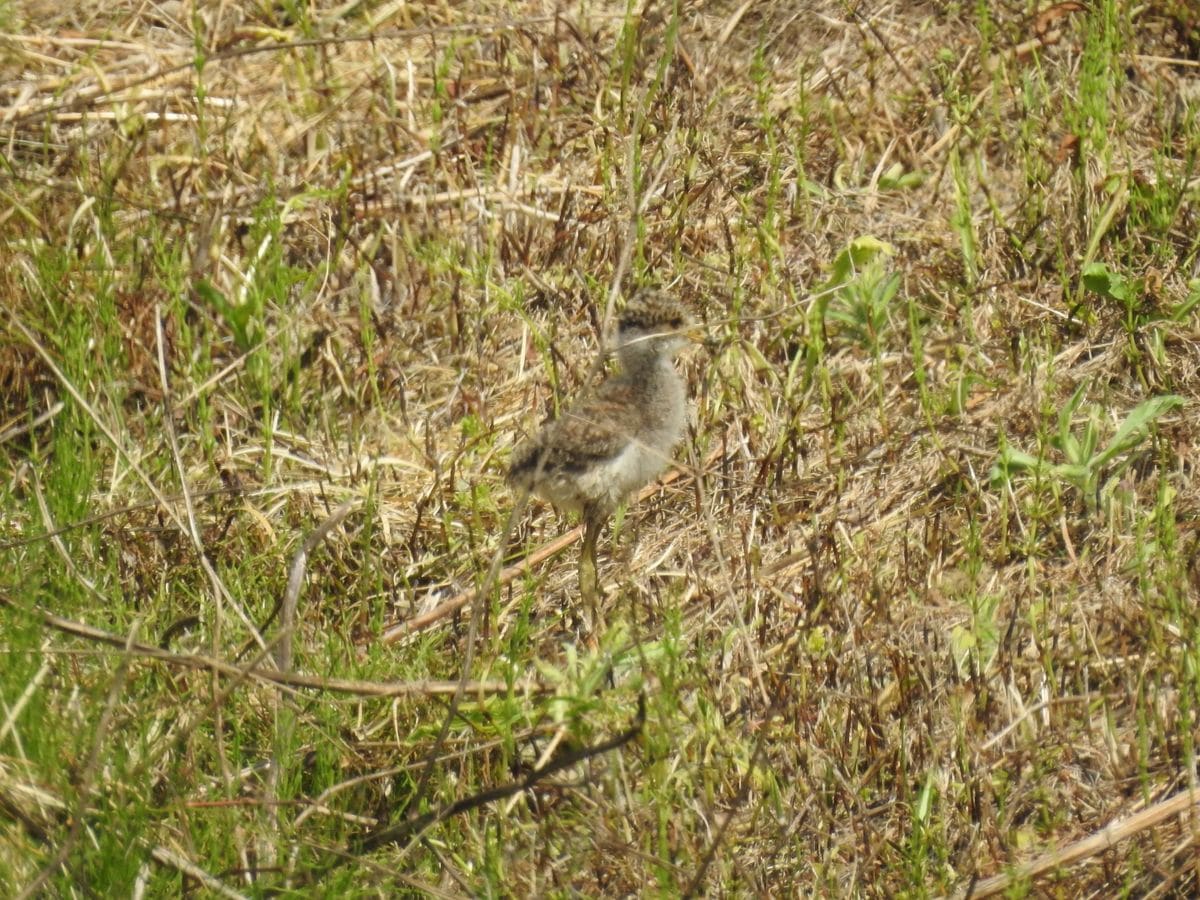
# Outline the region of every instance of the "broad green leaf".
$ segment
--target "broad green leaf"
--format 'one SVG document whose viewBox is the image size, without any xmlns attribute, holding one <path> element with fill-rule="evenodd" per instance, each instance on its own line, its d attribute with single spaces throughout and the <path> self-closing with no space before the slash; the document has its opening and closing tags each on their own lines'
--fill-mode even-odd
<svg viewBox="0 0 1200 900">
<path fill-rule="evenodd" d="M 892 245 L 871 236 L 861 236 L 851 241 L 837 257 L 831 267 L 831 274 L 824 286 L 831 287 L 844 284 L 879 256 L 890 256 L 895 254 L 895 249 Z"/>
<path fill-rule="evenodd" d="M 1084 286 L 1088 290 L 1106 297 L 1124 302 L 1128 302 L 1136 297 L 1137 290 L 1121 274 L 1110 270 L 1103 262 L 1093 262 L 1085 266 L 1082 275 Z"/>
<path fill-rule="evenodd" d="M 1000 486 L 1006 483 L 1015 474 L 1035 469 L 1042 464 L 1038 458 L 1012 447 L 1005 447 L 1000 453 L 989 473 L 989 478 L 994 486 Z"/>
<path fill-rule="evenodd" d="M 1189 283 L 1190 292 L 1187 298 L 1171 310 L 1169 318 L 1176 322 L 1182 322 L 1188 319 L 1200 302 L 1200 279 L 1192 279 Z"/>
<path fill-rule="evenodd" d="M 1163 415 L 1181 407 L 1185 400 L 1179 395 L 1163 395 L 1143 402 L 1130 412 L 1107 447 L 1096 457 L 1093 465 L 1098 467 L 1106 464 L 1118 455 L 1131 449 L 1145 440 L 1150 425 Z"/>
<path fill-rule="evenodd" d="M 1057 422 L 1057 439 L 1056 444 L 1061 450 L 1071 432 L 1072 419 L 1079 406 L 1088 385 L 1085 381 L 1079 385 L 1071 397 L 1060 411 Z"/>
</svg>

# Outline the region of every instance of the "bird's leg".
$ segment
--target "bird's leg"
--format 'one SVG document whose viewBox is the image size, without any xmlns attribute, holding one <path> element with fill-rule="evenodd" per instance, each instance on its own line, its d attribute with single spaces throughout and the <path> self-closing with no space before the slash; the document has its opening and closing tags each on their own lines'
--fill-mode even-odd
<svg viewBox="0 0 1200 900">
<path fill-rule="evenodd" d="M 590 515 L 585 517 L 583 541 L 579 563 L 579 584 L 581 596 L 585 604 L 588 618 L 587 626 L 589 630 L 594 632 L 599 627 L 599 596 L 596 554 L 598 536 L 603 526 L 603 520 L 598 517 Z"/>
</svg>

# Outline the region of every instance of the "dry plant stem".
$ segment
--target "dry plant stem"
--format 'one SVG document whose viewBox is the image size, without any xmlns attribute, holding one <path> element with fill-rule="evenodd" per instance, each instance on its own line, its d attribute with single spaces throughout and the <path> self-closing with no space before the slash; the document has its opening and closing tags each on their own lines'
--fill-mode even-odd
<svg viewBox="0 0 1200 900">
<path fill-rule="evenodd" d="M 309 555 L 361 502 L 357 499 L 351 499 L 342 503 L 315 529 L 310 533 L 294 556 L 289 571 L 289 575 L 281 610 L 281 622 L 279 633 L 274 637 L 276 662 L 279 672 L 289 673 L 292 665 L 292 637 L 294 632 L 296 609 Z"/>
<path fill-rule="evenodd" d="M 135 636 L 141 625 L 141 616 L 135 620 L 123 642 L 125 650 L 109 690 L 105 705 L 98 722 L 87 761 L 80 775 L 78 786 L 78 803 L 72 817 L 68 834 L 51 861 L 46 864 L 32 882 L 17 895 L 19 900 L 40 895 L 42 889 L 57 870 L 68 858 L 83 829 L 89 796 L 92 792 L 99 767 L 101 748 L 111 729 L 114 708 L 125 685 Z"/>
<path fill-rule="evenodd" d="M 186 517 L 187 533 L 199 557 L 203 559 L 207 558 L 196 519 L 194 506 L 191 498 L 186 469 L 182 461 L 174 425 L 174 411 L 172 407 L 170 386 L 167 372 L 161 306 L 156 305 L 154 312 L 156 352 L 162 397 L 162 409 L 163 425 L 167 435 L 178 476 Z M 209 566 L 210 578 L 213 588 L 213 625 L 211 630 L 212 652 L 214 656 L 219 652 L 224 620 L 224 605 L 221 599 L 228 594 L 213 568 Z M 234 772 L 227 763 L 224 740 L 224 731 L 218 708 L 215 733 L 222 774 L 225 780 L 227 790 L 233 790 Z M 219 685 L 214 674 L 211 689 L 214 695 L 219 693 Z M 253 634 L 257 634 L 257 629 L 252 629 Z"/>
<path fill-rule="evenodd" d="M 13 439 L 38 428 L 43 424 L 55 418 L 65 405 L 61 400 L 53 404 L 50 408 L 27 422 L 20 422 L 0 432 L 0 445 Z"/>
<path fill-rule="evenodd" d="M 462 670 L 437 737 L 426 756 L 422 771 L 408 809 L 418 810 L 426 794 L 434 765 L 446 740 L 451 723 L 457 715 L 459 706 L 467 687 L 480 625 L 487 598 L 497 585 L 502 563 L 512 531 L 518 518 L 523 513 L 529 496 L 522 492 L 511 511 L 501 536 L 491 565 L 477 595 L 482 601 L 475 604 L 470 621 L 463 658 Z M 412 844 L 402 849 L 402 857 Z"/>
<path fill-rule="evenodd" d="M 82 585 L 96 598 L 102 602 L 106 599 L 100 594 L 94 583 L 80 572 L 57 530 L 50 510 L 45 498 L 38 472 L 35 467 L 32 471 L 32 485 L 39 510 L 42 516 L 46 531 L 53 546 L 74 578 Z"/>
<path fill-rule="evenodd" d="M 0 743 L 4 742 L 8 737 L 22 713 L 51 670 L 49 658 L 43 660 L 42 664 L 34 675 L 28 682 L 19 697 L 10 706 L 6 704 L 6 714 L 0 726 Z M 40 649 L 48 658 L 50 649 L 48 642 L 43 642 Z"/>
<path fill-rule="evenodd" d="M 273 668 L 244 667 L 202 654 L 180 654 L 149 645 L 133 642 L 126 646 L 130 655 L 194 670 L 209 671 L 240 681 L 250 679 L 266 684 L 283 686 L 296 690 L 312 690 L 358 697 L 393 697 L 442 696 L 453 694 L 459 685 L 458 681 L 427 680 L 398 682 L 377 682 L 343 679 L 330 679 L 293 673 L 282 673 Z M 38 617 L 45 625 L 67 634 L 106 645 L 126 648 L 125 640 L 118 635 L 58 616 L 44 609 L 25 610 L 4 595 L 0 595 L 0 604 L 15 611 L 28 612 Z M 524 693 L 544 693 L 552 688 L 539 682 L 525 681 L 510 685 L 501 680 L 467 682 L 467 690 L 473 693 L 486 694 L 508 693 L 512 690 Z"/>
<path fill-rule="evenodd" d="M 458 594 L 429 611 L 389 626 L 380 637 L 384 643 L 394 643 L 431 626 L 453 614 L 474 601 L 480 594 L 472 589 Z M 581 524 L 545 545 L 519 562 L 502 570 L 497 579 L 497 585 L 504 585 L 529 572 L 540 563 L 564 550 L 583 536 L 584 528 Z M 671 484 L 684 475 L 695 475 L 680 468 L 674 468 L 638 493 L 636 502 L 641 502 L 652 496 L 660 489 Z M 721 456 L 722 448 L 719 444 L 704 461 L 705 468 L 711 465 Z"/>
<path fill-rule="evenodd" d="M 279 632 L 274 638 L 276 668 L 285 675 L 291 672 L 293 641 L 297 606 L 304 578 L 308 556 L 359 504 L 359 499 L 350 499 L 342 503 L 316 528 L 308 535 L 292 560 L 283 601 Z M 283 768 L 283 761 L 290 747 L 295 723 L 294 715 L 281 688 L 276 697 L 275 737 L 269 773 L 264 792 L 264 816 L 274 820 L 271 834 L 278 836 L 282 834 L 278 790 Z M 270 864 L 275 864 L 276 844 L 270 841 L 263 849 Z"/>
<path fill-rule="evenodd" d="M 247 896 L 230 888 L 216 878 L 176 852 L 164 846 L 156 846 L 151 852 L 152 858 L 162 865 L 170 867 L 195 880 L 214 893 L 229 900 L 247 900 Z"/>
<path fill-rule="evenodd" d="M 1200 803 L 1200 795 L 1189 788 L 1124 820 L 1113 823 L 1103 829 L 1060 850 L 1049 853 L 1013 871 L 990 877 L 975 884 L 964 896 L 970 899 L 988 897 L 1003 892 L 1017 882 L 1033 879 L 1042 874 L 1096 855 L 1168 818 L 1182 813 Z"/>
<path fill-rule="evenodd" d="M 305 39 L 287 42 L 240 47 L 211 54 L 206 60 L 207 65 L 261 53 L 277 53 L 287 50 L 340 44 L 373 42 L 385 39 L 403 39 L 429 36 L 463 34 L 487 34 L 520 29 L 554 20 L 554 16 L 543 15 L 492 23 L 461 25 L 428 26 L 367 34 Z M 161 68 L 147 74 L 130 77 L 122 80 L 106 79 L 89 91 L 82 91 L 69 99 L 48 104 L 29 104 L 24 107 L 4 109 L 5 118 L 18 123 L 32 117 L 95 105 L 102 99 L 159 80 L 188 74 L 195 66 L 190 57 L 187 61 Z"/>
<path fill-rule="evenodd" d="M 265 643 L 250 618 L 228 591 L 198 540 L 198 535 L 188 528 L 159 488 L 150 478 L 92 406 L 82 395 L 57 364 L 38 338 L 6 304 L 0 304 L 0 308 L 8 314 L 9 318 L 35 352 L 40 356 L 57 380 L 94 423 L 115 451 L 126 463 L 155 498 L 161 508 L 175 524 L 192 542 L 202 568 L 216 591 L 235 611 L 255 640 L 264 648 Z"/>
<path fill-rule="evenodd" d="M 394 643 L 425 629 L 472 603 L 480 594 L 473 589 L 458 594 L 434 608 L 409 620 L 393 624 L 382 634 L 382 641 L 386 644 Z M 530 571 L 537 565 L 560 552 L 579 540 L 583 532 L 583 526 L 577 526 L 540 548 L 517 564 L 503 569 L 497 579 L 497 585 L 507 584 L 519 576 Z"/>
</svg>

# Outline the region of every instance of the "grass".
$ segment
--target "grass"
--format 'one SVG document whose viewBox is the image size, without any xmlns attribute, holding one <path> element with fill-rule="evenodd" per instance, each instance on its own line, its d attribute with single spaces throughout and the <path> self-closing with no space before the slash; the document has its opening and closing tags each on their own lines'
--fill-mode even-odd
<svg viewBox="0 0 1200 900">
<path fill-rule="evenodd" d="M 0 879 L 20 896 L 106 893 L 365 896 L 1194 894 L 1195 751 L 1200 691 L 1194 408 L 1197 401 L 1200 21 L 1187 3 L 952 4 L 934 14 L 895 5 L 479 3 L 74 6 L 1 3 L 0 418 Z M 685 359 L 695 418 L 675 476 L 621 513 L 600 546 L 606 627 L 580 634 L 574 552 L 541 550 L 571 526 L 540 505 L 517 510 L 501 476 L 515 440 L 585 385 L 619 290 L 646 283 L 669 286 L 704 316 L 710 343 Z"/>
</svg>

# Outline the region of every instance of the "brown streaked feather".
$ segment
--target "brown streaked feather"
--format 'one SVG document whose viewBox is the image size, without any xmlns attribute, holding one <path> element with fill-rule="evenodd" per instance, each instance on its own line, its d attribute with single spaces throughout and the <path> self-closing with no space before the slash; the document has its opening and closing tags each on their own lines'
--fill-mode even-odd
<svg viewBox="0 0 1200 900">
<path fill-rule="evenodd" d="M 627 401 L 615 396 L 616 383 L 605 383 L 594 396 L 569 408 L 562 416 L 543 425 L 536 436 L 522 443 L 514 453 L 508 476 L 510 483 L 533 477 L 540 463 L 543 470 L 578 471 L 616 457 L 625 449 L 630 439 L 627 427 L 621 424 L 622 415 L 628 413 Z"/>
</svg>

